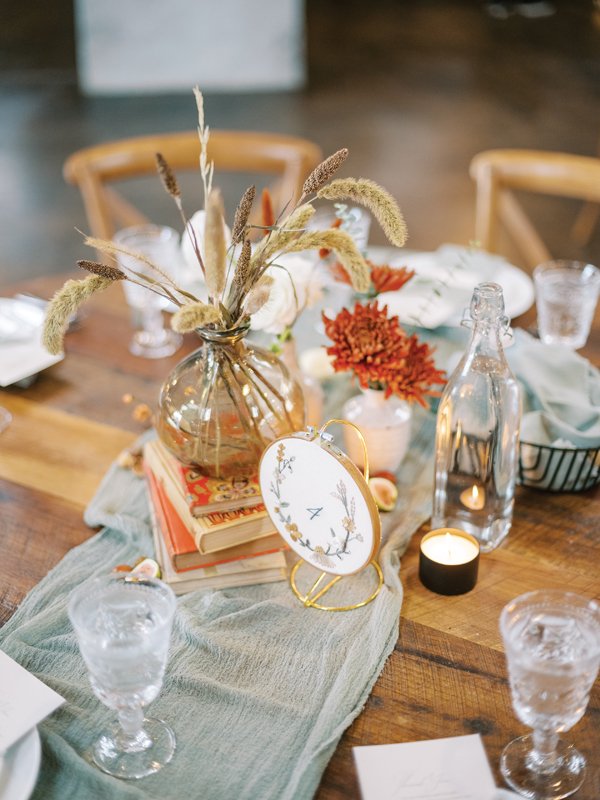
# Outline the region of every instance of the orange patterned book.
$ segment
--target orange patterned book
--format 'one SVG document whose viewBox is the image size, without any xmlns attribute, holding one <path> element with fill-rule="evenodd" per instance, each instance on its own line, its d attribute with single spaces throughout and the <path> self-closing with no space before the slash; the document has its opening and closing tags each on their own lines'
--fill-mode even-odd
<svg viewBox="0 0 600 800">
<path fill-rule="evenodd" d="M 229 479 L 211 478 L 205 475 L 197 467 L 190 467 L 182 464 L 157 441 L 157 447 L 160 451 L 166 466 L 181 483 L 187 501 L 191 512 L 195 516 L 204 516 L 212 512 L 223 512 L 252 507 L 262 504 L 262 499 L 257 474 L 249 478 L 243 477 L 234 477 Z"/>
<path fill-rule="evenodd" d="M 216 512 L 197 517 L 191 514 L 181 482 L 168 466 L 164 458 L 165 449 L 154 439 L 144 445 L 144 463 L 154 474 L 177 513 L 193 537 L 197 548 L 203 554 L 231 547 L 274 534 L 276 530 L 263 505 L 226 512 Z"/>
<path fill-rule="evenodd" d="M 265 555 L 287 549 L 285 543 L 278 533 L 209 554 L 201 554 L 196 546 L 193 536 L 177 513 L 162 486 L 150 469 L 146 467 L 146 475 L 151 503 L 155 513 L 158 525 L 165 543 L 166 549 L 175 570 L 181 572 L 201 567 L 205 568 L 261 555 Z"/>
</svg>

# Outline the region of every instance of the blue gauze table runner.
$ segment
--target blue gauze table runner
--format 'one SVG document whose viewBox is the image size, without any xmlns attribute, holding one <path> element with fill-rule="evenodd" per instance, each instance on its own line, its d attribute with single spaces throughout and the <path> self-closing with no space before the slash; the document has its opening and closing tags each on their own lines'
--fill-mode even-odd
<svg viewBox="0 0 600 800">
<path fill-rule="evenodd" d="M 386 583 L 376 600 L 362 609 L 337 614 L 304 608 L 294 596 L 287 582 L 217 591 L 196 592 L 179 598 L 163 690 L 146 714 L 166 719 L 176 732 L 177 748 L 173 761 L 157 774 L 135 782 L 124 782 L 104 774 L 85 760 L 84 753 L 114 715 L 93 696 L 65 609 L 69 592 L 91 575 L 106 573 L 117 563 L 132 563 L 139 555 L 152 553 L 145 482 L 113 464 L 84 516 L 90 526 L 104 526 L 98 534 L 72 551 L 35 587 L 0 633 L 1 648 L 65 698 L 67 703 L 39 726 L 43 747 L 41 772 L 33 796 L 34 800 L 74 800 L 201 797 L 210 800 L 284 800 L 311 798 L 344 730 L 360 712 L 397 639 L 402 596 L 398 561 L 413 532 L 430 516 L 434 415 L 416 408 L 411 449 L 400 471 L 400 501 L 395 511 L 384 517 L 384 544 L 379 556 Z M 374 584 L 372 569 L 337 587 L 348 603 L 368 595 Z"/>
</svg>

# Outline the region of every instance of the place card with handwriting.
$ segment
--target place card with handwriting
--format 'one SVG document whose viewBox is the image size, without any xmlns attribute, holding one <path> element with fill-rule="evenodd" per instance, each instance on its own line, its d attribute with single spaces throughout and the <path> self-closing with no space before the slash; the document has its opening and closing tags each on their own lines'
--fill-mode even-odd
<svg viewBox="0 0 600 800">
<path fill-rule="evenodd" d="M 493 778 L 480 735 L 463 736 L 415 742 L 355 747 L 353 751 L 363 800 L 491 800 L 496 790 Z"/>
<path fill-rule="evenodd" d="M 43 683 L 3 652 L 0 650 L 0 753 L 4 752 L 19 739 L 64 702 L 62 697 Z"/>
</svg>

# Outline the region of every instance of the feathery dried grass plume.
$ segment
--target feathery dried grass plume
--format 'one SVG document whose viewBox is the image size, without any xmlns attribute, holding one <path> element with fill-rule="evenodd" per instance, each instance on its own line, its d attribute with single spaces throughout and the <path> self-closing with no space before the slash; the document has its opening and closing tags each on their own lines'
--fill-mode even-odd
<svg viewBox="0 0 600 800">
<path fill-rule="evenodd" d="M 245 230 L 255 197 L 256 192 L 256 188 L 253 184 L 245 191 L 235 212 L 234 220 L 231 237 L 234 245 L 240 244 L 244 236 Z"/>
<path fill-rule="evenodd" d="M 244 312 L 249 315 L 254 314 L 262 308 L 269 299 L 273 279 L 269 276 L 263 276 L 259 282 L 250 290 L 246 296 L 244 303 Z"/>
<path fill-rule="evenodd" d="M 93 274 L 98 275 L 112 281 L 118 281 L 127 279 L 126 275 L 123 271 L 116 267 L 92 261 L 82 259 L 77 261 L 78 266 L 82 269 L 87 271 Z"/>
<path fill-rule="evenodd" d="M 326 248 L 335 251 L 340 262 L 350 277 L 354 289 L 359 292 L 364 293 L 370 288 L 370 270 L 367 263 L 357 248 L 351 236 L 342 230 L 331 228 L 324 231 L 307 232 L 299 235 L 296 240 L 286 246 L 286 253 L 297 252 L 304 250 Z"/>
<path fill-rule="evenodd" d="M 302 190 L 303 196 L 316 192 L 328 182 L 346 159 L 349 153 L 348 148 L 342 148 L 327 158 L 316 167 L 303 184 Z"/>
<path fill-rule="evenodd" d="M 371 211 L 377 219 L 388 239 L 394 246 L 401 247 L 405 244 L 408 235 L 405 221 L 401 212 L 392 195 L 372 180 L 348 178 L 335 180 L 317 191 L 317 197 L 330 200 L 344 200 L 348 199 L 363 205 Z"/>
<path fill-rule="evenodd" d="M 164 187 L 168 194 L 175 199 L 179 199 L 181 196 L 181 192 L 175 175 L 165 159 L 161 153 L 156 153 L 155 158 L 158 172 Z"/>
<path fill-rule="evenodd" d="M 315 211 L 314 207 L 308 203 L 300 206 L 292 212 L 288 218 L 283 222 L 281 227 L 271 232 L 271 235 L 267 238 L 263 239 L 255 251 L 252 261 L 253 266 L 266 263 L 276 253 L 284 251 L 291 242 L 304 232 Z"/>
<path fill-rule="evenodd" d="M 226 275 L 226 257 L 227 249 L 224 228 L 224 213 L 222 197 L 218 188 L 210 191 L 208 198 L 206 212 L 204 244 L 205 248 L 205 256 L 206 284 L 210 295 L 216 302 L 221 296 L 225 285 Z"/>
<path fill-rule="evenodd" d="M 63 342 L 65 333 L 72 315 L 76 312 L 80 305 L 84 302 L 93 294 L 104 289 L 113 284 L 113 279 L 94 274 L 88 276 L 82 280 L 68 280 L 54 295 L 49 304 L 45 318 L 42 341 L 49 353 L 56 356 L 63 351 Z"/>
<path fill-rule="evenodd" d="M 171 321 L 171 326 L 176 332 L 183 333 L 191 332 L 198 328 L 222 322 L 221 314 L 217 308 L 197 300 L 196 302 L 188 303 L 177 310 L 173 315 Z"/>
</svg>

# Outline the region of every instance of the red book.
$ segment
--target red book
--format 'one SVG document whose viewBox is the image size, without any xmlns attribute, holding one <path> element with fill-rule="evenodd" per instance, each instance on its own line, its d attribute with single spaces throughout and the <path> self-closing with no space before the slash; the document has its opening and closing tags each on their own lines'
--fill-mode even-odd
<svg viewBox="0 0 600 800">
<path fill-rule="evenodd" d="M 183 571 L 212 566 L 261 555 L 265 555 L 287 549 L 285 542 L 277 533 L 204 555 L 199 552 L 192 534 L 174 508 L 162 485 L 151 470 L 146 466 L 146 474 L 150 497 L 169 557 L 176 571 Z"/>
</svg>

